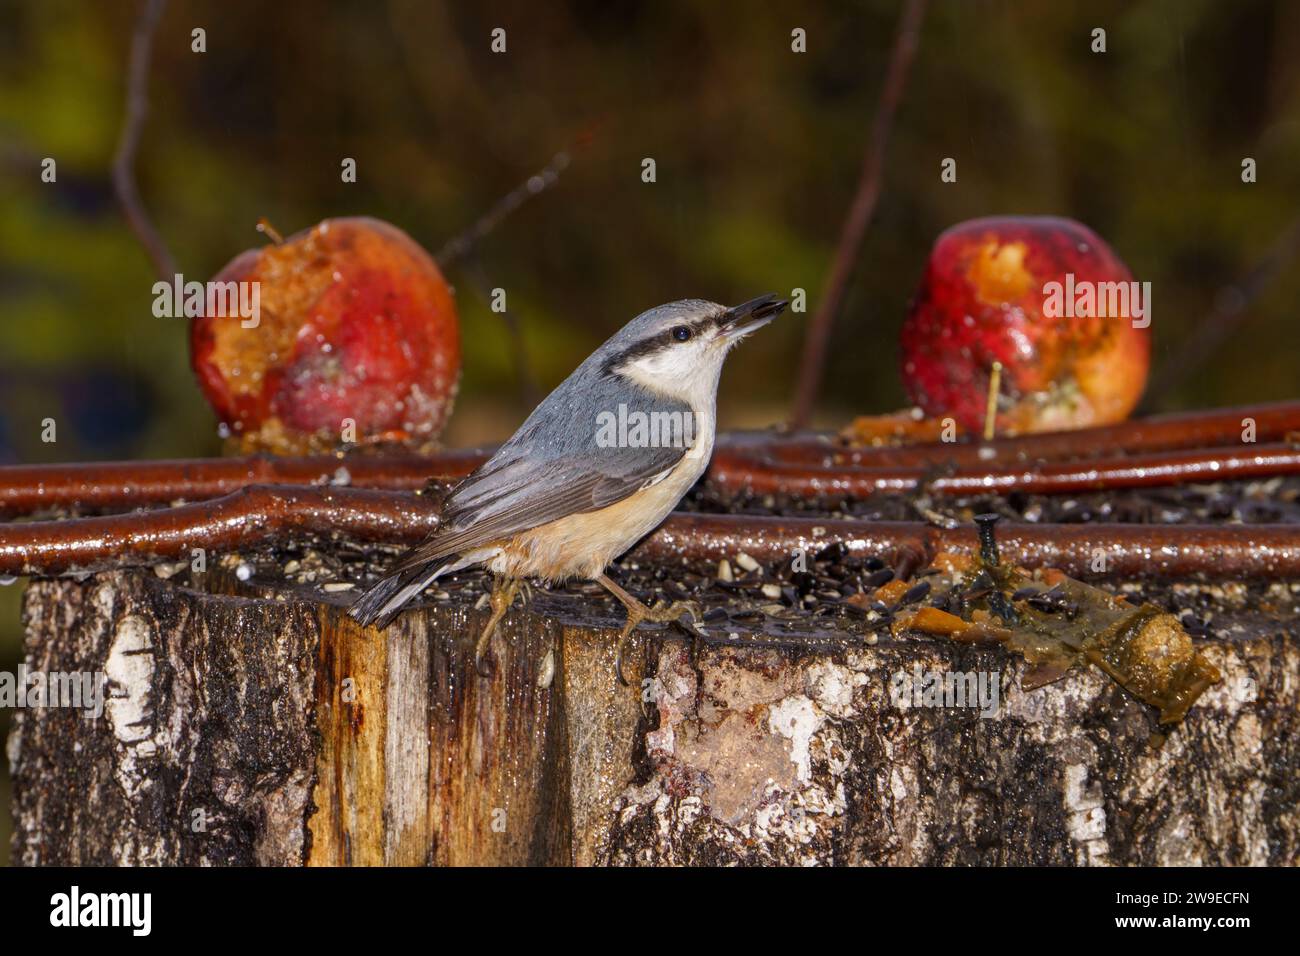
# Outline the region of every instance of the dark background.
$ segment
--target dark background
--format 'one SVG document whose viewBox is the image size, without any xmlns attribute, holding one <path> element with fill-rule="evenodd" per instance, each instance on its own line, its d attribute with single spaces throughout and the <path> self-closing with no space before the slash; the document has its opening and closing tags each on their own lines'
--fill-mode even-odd
<svg viewBox="0 0 1300 956">
<path fill-rule="evenodd" d="M 719 400 L 722 426 L 766 425 L 786 415 L 805 324 L 817 303 L 866 144 L 899 14 L 896 3 L 490 2 L 255 3 L 172 0 L 157 30 L 138 173 L 141 196 L 187 279 L 203 280 L 260 238 L 252 226 L 263 215 L 286 235 L 330 216 L 366 214 L 394 222 L 434 253 L 563 149 L 573 158 L 555 186 L 531 200 L 447 272 L 457 291 L 465 347 L 462 393 L 446 440 L 471 445 L 508 436 L 528 411 L 505 325 L 479 291 L 501 285 L 522 328 L 530 374 L 545 391 L 633 314 L 667 300 L 695 296 L 730 302 L 802 286 L 810 313 L 788 316 L 749 342 L 729 363 Z M 1282 0 L 1017 3 L 932 1 L 889 147 L 882 193 L 836 328 L 816 422 L 834 427 L 855 414 L 902 406 L 895 339 L 933 238 L 956 221 L 988 214 L 1053 214 L 1077 218 L 1097 231 L 1153 290 L 1153 373 L 1164 382 L 1144 411 L 1295 398 L 1300 374 L 1295 237 L 1300 195 L 1300 4 Z M 190 379 L 184 321 L 152 316 L 152 269 L 115 205 L 108 175 L 123 116 L 127 56 L 136 3 L 0 2 L 0 463 L 214 454 L 220 449 L 214 420 Z M 19 584 L 0 588 L 0 670 L 13 670 L 20 654 Z M 1262 267 L 1264 280 L 1235 325 L 1211 319 L 1234 285 Z M 7 856 L 7 765 L 0 776 L 0 862 Z M 1210 323 L 1204 362 L 1189 361 L 1189 345 Z M 508 53 L 490 53 L 489 32 L 507 29 Z M 358 183 L 340 182 L 342 158 L 357 159 Z M 942 158 L 957 159 L 958 182 L 940 183 Z M 1258 160 L 1258 183 L 1241 183 L 1241 160 Z M 807 30 L 808 53 L 790 52 L 792 28 Z M 192 28 L 207 29 L 207 53 L 190 52 Z M 58 183 L 41 183 L 40 162 L 56 158 Z M 658 182 L 641 183 L 642 158 L 656 158 Z M 58 443 L 40 442 L 41 421 L 59 422 Z M 1093 28 L 1107 29 L 1107 53 L 1090 52 Z"/>
</svg>

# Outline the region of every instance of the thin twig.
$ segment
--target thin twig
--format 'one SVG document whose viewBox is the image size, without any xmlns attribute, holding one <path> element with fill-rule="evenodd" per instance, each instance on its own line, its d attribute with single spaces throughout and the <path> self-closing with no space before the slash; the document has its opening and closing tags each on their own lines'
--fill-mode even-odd
<svg viewBox="0 0 1300 956">
<path fill-rule="evenodd" d="M 169 282 L 177 273 L 175 262 L 164 241 L 152 223 L 141 201 L 134 178 L 134 164 L 139 141 L 148 110 L 147 86 L 153 35 L 167 0 L 145 0 L 135 26 L 129 55 L 125 117 L 113 163 L 112 178 L 116 195 L 129 226 L 144 248 L 157 276 Z"/>
<path fill-rule="evenodd" d="M 530 410 L 537 405 L 542 397 L 540 387 L 532 369 L 523 335 L 522 325 L 517 314 L 507 307 L 501 315 L 511 346 L 512 357 L 519 389 L 520 402 L 524 408 Z M 492 294 L 486 277 L 476 255 L 463 259 L 462 270 L 484 303 L 491 309 Z"/>
<path fill-rule="evenodd" d="M 1202 367 L 1245 319 L 1249 308 L 1279 274 L 1300 255 L 1300 218 L 1295 218 L 1277 237 L 1264 257 L 1238 282 L 1220 290 L 1212 310 L 1198 325 L 1179 350 L 1166 362 L 1147 390 L 1145 403 L 1149 405 Z"/>
<path fill-rule="evenodd" d="M 529 199 L 552 187 L 571 162 L 571 151 L 563 150 L 554 155 L 549 163 L 495 203 L 488 212 L 466 230 L 450 240 L 439 250 L 436 259 L 440 268 L 446 269 L 461 260 L 465 260 L 464 270 L 484 299 L 490 299 L 486 281 L 476 261 L 469 257 L 479 242 Z M 507 310 L 502 316 L 511 345 L 522 404 L 531 409 L 541 398 L 540 389 L 531 369 L 520 323 L 516 315 Z M 592 133 L 588 130 L 576 140 L 575 149 L 590 141 Z"/>
<path fill-rule="evenodd" d="M 904 91 L 909 70 L 916 50 L 925 9 L 925 0 L 908 0 L 900 20 L 883 88 L 864 156 L 857 192 L 844 222 L 832 267 L 813 318 L 808 327 L 791 420 L 792 428 L 804 427 L 809 420 L 819 389 L 831 327 L 839 310 L 867 228 L 871 221 L 880 191 L 885 155 L 896 111 Z"/>
<path fill-rule="evenodd" d="M 571 159 L 569 151 L 561 151 L 554 156 L 549 163 L 495 203 L 488 212 L 467 229 L 446 243 L 435 256 L 440 268 L 446 269 L 469 252 L 475 245 L 493 231 L 501 222 L 529 199 L 538 195 L 555 184 L 561 174 L 570 164 Z"/>
</svg>

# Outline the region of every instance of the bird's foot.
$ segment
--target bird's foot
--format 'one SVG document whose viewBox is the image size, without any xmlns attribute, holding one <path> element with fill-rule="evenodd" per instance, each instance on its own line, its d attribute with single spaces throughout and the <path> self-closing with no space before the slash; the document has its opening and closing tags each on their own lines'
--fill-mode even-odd
<svg viewBox="0 0 1300 956">
<path fill-rule="evenodd" d="M 639 624 L 645 621 L 664 623 L 679 621 L 684 615 L 689 614 L 695 623 L 702 619 L 701 609 L 696 602 L 684 600 L 669 603 L 657 602 L 652 607 L 640 603 L 627 605 L 628 617 L 621 632 L 616 652 L 615 666 L 617 678 L 624 687 L 630 685 L 625 675 L 624 664 L 627 648 L 630 643 L 632 633 Z"/>
<path fill-rule="evenodd" d="M 499 622 L 513 602 L 516 595 L 522 587 L 519 580 L 498 578 L 494 583 L 490 598 L 491 614 L 477 642 L 475 652 L 475 667 L 480 676 L 491 676 L 492 671 L 487 659 L 491 640 Z M 531 589 L 525 588 L 525 605 L 531 594 Z"/>
<path fill-rule="evenodd" d="M 647 612 L 643 619 L 654 622 L 665 623 L 679 621 L 682 616 L 689 614 L 694 622 L 701 621 L 703 614 L 698 602 L 687 600 L 681 600 L 672 602 L 662 601 L 646 608 Z"/>
</svg>

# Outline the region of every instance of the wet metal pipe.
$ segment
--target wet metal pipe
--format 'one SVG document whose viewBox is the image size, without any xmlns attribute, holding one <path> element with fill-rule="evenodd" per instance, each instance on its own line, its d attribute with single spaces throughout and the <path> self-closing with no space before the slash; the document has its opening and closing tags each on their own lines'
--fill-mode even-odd
<svg viewBox="0 0 1300 956">
<path fill-rule="evenodd" d="M 195 547 L 213 551 L 255 547 L 306 535 L 405 544 L 416 542 L 437 526 L 437 497 L 367 489 L 254 485 L 218 499 L 136 514 L 0 525 L 0 575 L 49 575 L 187 558 Z M 999 529 L 999 548 L 1004 558 L 1029 567 L 1053 566 L 1078 576 L 1088 576 L 1098 548 L 1106 555 L 1107 575 L 1144 575 L 1281 578 L 1300 578 L 1300 527 L 1264 525 L 1202 526 L 1007 524 Z M 702 566 L 742 551 L 770 564 L 789 560 L 798 548 L 812 552 L 838 540 L 854 552 L 924 562 L 943 550 L 969 550 L 979 547 L 974 527 L 945 530 L 917 523 L 677 513 L 631 551 L 631 559 Z"/>
</svg>

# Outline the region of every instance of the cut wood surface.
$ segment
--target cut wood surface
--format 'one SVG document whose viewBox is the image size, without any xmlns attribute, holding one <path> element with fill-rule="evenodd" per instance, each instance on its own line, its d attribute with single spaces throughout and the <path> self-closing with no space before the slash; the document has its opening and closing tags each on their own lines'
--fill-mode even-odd
<svg viewBox="0 0 1300 956">
<path fill-rule="evenodd" d="M 1294 631 L 1200 645 L 1225 676 L 1162 741 L 1154 712 L 1092 669 L 1035 691 L 1020 689 L 1021 661 L 997 649 L 901 639 L 872 645 L 843 632 L 687 639 L 677 630 L 641 631 L 631 658 L 645 682 L 624 688 L 613 677 L 619 615 L 578 596 L 537 594 L 529 608 L 513 607 L 494 643 L 495 674 L 487 679 L 474 672 L 471 646 L 487 612 L 460 594 L 404 614 L 386 634 L 357 628 L 342 611 L 347 597 L 209 571 L 201 589 L 130 570 L 32 583 L 26 595 L 26 664 L 31 669 L 104 671 L 113 693 L 99 721 L 57 708 L 20 710 L 9 746 L 15 781 L 15 862 L 27 864 L 833 864 L 1295 864 L 1300 856 L 1299 649 Z M 995 717 L 973 709 L 913 706 L 890 695 L 898 676 L 931 672 L 996 676 L 1002 689 Z"/>
</svg>

